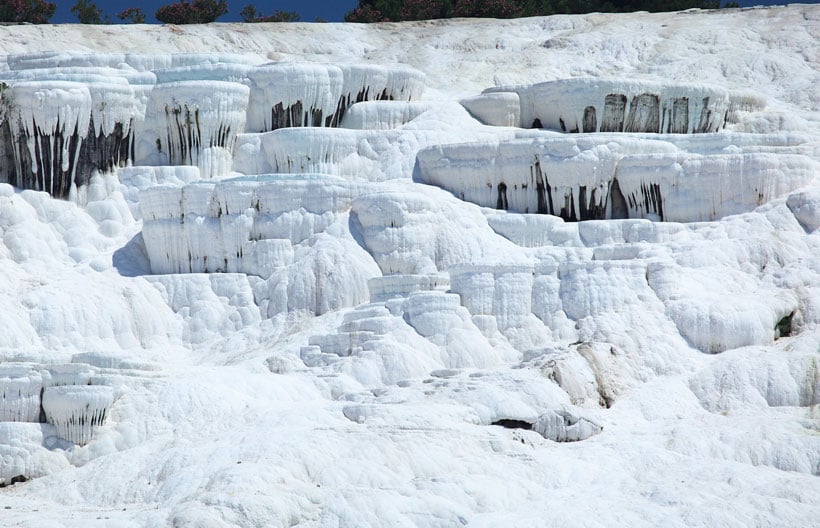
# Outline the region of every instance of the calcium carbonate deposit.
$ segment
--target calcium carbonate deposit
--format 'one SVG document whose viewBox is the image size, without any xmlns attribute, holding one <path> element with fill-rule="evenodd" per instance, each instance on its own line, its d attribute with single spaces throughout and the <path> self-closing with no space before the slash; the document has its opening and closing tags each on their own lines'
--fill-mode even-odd
<svg viewBox="0 0 820 528">
<path fill-rule="evenodd" d="M 647 526 L 815 526 L 820 513 L 820 7 L 796 5 L 772 8 L 373 24 L 221 24 L 186 26 L 3 26 L 0 72 L 0 526 L 74 527 Z"/>
</svg>

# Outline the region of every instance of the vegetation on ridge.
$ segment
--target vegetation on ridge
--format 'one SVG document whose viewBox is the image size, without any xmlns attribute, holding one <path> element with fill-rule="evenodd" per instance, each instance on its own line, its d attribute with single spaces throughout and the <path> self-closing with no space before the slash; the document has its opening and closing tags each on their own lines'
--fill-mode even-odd
<svg viewBox="0 0 820 528">
<path fill-rule="evenodd" d="M 345 15 L 345 21 L 365 23 L 374 22 L 420 20 L 460 17 L 511 18 L 560 14 L 580 14 L 592 12 L 674 11 L 692 8 L 716 9 L 721 7 L 720 0 L 672 0 L 665 2 L 657 2 L 649 0 L 359 0 L 357 7 Z M 161 23 L 180 24 L 209 23 L 228 13 L 228 0 L 181 0 L 161 7 L 155 13 L 155 18 Z M 57 4 L 44 0 L 0 0 L 0 22 L 45 24 L 49 22 L 56 12 Z M 248 4 L 239 12 L 243 22 L 295 22 L 301 20 L 299 12 L 276 10 L 271 15 L 262 15 L 253 4 Z M 111 22 L 108 16 L 103 16 L 103 11 L 93 0 L 78 0 L 70 9 L 81 24 L 106 24 Z M 146 16 L 140 8 L 132 7 L 117 13 L 117 18 L 125 23 L 146 23 Z M 726 2 L 723 7 L 739 7 L 739 2 L 732 0 Z"/>
<path fill-rule="evenodd" d="M 194 0 L 190 2 L 183 0 L 182 1 L 160 7 L 155 13 L 155 18 L 162 23 L 179 24 L 198 24 L 214 22 L 218 18 L 228 12 L 228 7 L 227 0 Z"/>
<path fill-rule="evenodd" d="M 463 17 L 512 18 L 534 16 L 544 16 L 556 14 L 580 14 L 593 12 L 676 11 L 692 8 L 713 9 L 720 8 L 720 0 L 671 0 L 664 2 L 658 2 L 651 0 L 359 0 L 358 6 L 344 16 L 346 22 L 361 22 L 400 21 Z M 738 3 L 734 1 L 726 3 L 725 7 L 738 7 Z"/>
<path fill-rule="evenodd" d="M 255 6 L 248 4 L 240 12 L 243 22 L 249 23 L 268 22 L 296 22 L 301 20 L 300 15 L 296 12 L 276 10 L 272 15 L 266 16 L 257 11 Z"/>
<path fill-rule="evenodd" d="M 56 11 L 56 4 L 42 0 L 0 0 L 0 22 L 8 22 L 42 24 L 48 23 L 50 19 Z"/>
</svg>

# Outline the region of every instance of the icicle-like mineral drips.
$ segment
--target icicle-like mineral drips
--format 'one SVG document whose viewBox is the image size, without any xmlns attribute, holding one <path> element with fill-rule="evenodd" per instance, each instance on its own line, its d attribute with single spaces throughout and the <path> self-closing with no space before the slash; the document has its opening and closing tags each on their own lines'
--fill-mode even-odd
<svg viewBox="0 0 820 528">
<path fill-rule="evenodd" d="M 135 120 L 141 119 L 139 104 L 133 88 L 127 84 L 89 83 L 88 87 L 92 101 L 91 119 L 87 136 L 81 147 L 77 163 L 75 182 L 76 186 L 87 185 L 95 171 L 102 173 L 110 172 L 115 168 L 127 165 L 133 160 L 135 141 L 133 127 Z"/>
<path fill-rule="evenodd" d="M 811 182 L 820 165 L 781 139 L 782 147 L 767 146 L 775 142 L 767 136 L 758 136 L 756 146 L 750 137 L 733 153 L 727 153 L 687 136 L 641 137 L 637 138 L 609 135 L 564 136 L 540 135 L 530 139 L 441 146 L 422 149 L 418 155 L 418 180 L 449 190 L 462 199 L 483 206 L 523 213 L 551 214 L 569 221 L 632 218 L 686 222 L 712 220 L 747 211 Z M 710 142 L 719 144 L 724 140 L 715 135 Z"/>
<path fill-rule="evenodd" d="M 67 197 L 75 180 L 78 160 L 82 143 L 87 135 L 91 118 L 92 98 L 88 87 L 82 83 L 63 81 L 28 81 L 13 84 L 6 91 L 4 101 L 8 108 L 8 120 L 9 126 L 5 140 L 10 143 L 15 163 L 15 186 L 44 191 L 56 197 Z"/>
<path fill-rule="evenodd" d="M 276 63 L 255 68 L 248 72 L 250 94 L 247 129 L 252 132 L 265 132 L 287 127 L 307 127 L 330 126 L 342 91 L 343 75 L 341 68 L 329 65 L 298 63 Z"/>
<path fill-rule="evenodd" d="M 354 104 L 367 101 L 408 101 L 418 99 L 423 92 L 424 78 L 421 73 L 406 66 L 385 67 L 370 65 L 346 65 L 340 66 L 298 63 L 276 63 L 251 69 L 248 73 L 248 83 L 251 89 L 248 120 L 248 129 L 253 132 L 264 132 L 290 127 L 339 127 L 348 109 Z"/>
<path fill-rule="evenodd" d="M 292 243 L 298 243 L 323 230 L 342 212 L 346 211 L 363 186 L 326 175 L 270 175 L 224 180 L 216 184 L 196 183 L 179 188 L 167 186 L 149 188 L 141 193 L 140 204 L 143 221 L 143 234 L 153 273 L 240 272 L 267 277 L 274 267 L 289 265 L 293 259 Z"/>
<path fill-rule="evenodd" d="M 57 197 L 66 197 L 75 188 L 88 184 L 94 172 L 110 172 L 113 168 L 125 165 L 132 159 L 134 142 L 133 123 L 143 117 L 144 109 L 128 79 L 113 68 L 72 67 L 65 70 L 54 69 L 11 71 L 0 73 L 0 78 L 11 85 L 3 97 L 3 111 L 9 115 L 9 122 L 0 129 L 1 156 L 5 161 L 1 178 L 20 187 L 46 191 Z"/>
<path fill-rule="evenodd" d="M 419 99 L 424 91 L 424 74 L 406 66 L 396 66 L 388 68 L 380 66 L 355 64 L 341 66 L 344 81 L 334 117 L 329 126 L 337 127 L 341 122 L 348 108 L 357 103 L 368 101 L 409 101 Z"/>
<path fill-rule="evenodd" d="M 41 373 L 30 365 L 21 365 L 8 364 L 0 366 L 0 422 L 40 422 L 41 393 L 43 386 L 43 381 Z"/>
<path fill-rule="evenodd" d="M 89 365 L 81 363 L 68 363 L 57 365 L 49 365 L 44 368 L 42 372 L 44 377 L 43 382 L 44 387 L 75 385 L 88 385 L 97 372 Z"/>
<path fill-rule="evenodd" d="M 534 128 L 542 128 L 571 133 L 590 132 L 708 133 L 720 131 L 726 122 L 739 109 L 760 108 L 762 97 L 739 94 L 734 96 L 731 91 L 718 87 L 700 84 L 623 79 L 577 78 L 553 81 L 529 85 L 491 88 L 485 91 L 485 95 L 497 93 L 517 93 L 520 98 L 522 126 Z"/>
<path fill-rule="evenodd" d="M 105 173 L 126 165 L 186 165 L 198 167 L 204 179 L 228 175 L 233 167 L 233 152 L 237 136 L 245 131 L 247 121 L 251 130 L 258 133 L 292 127 L 337 127 L 352 104 L 370 101 L 398 101 L 395 105 L 377 106 L 359 119 L 358 126 L 391 128 L 408 121 L 428 107 L 406 103 L 421 96 L 424 85 L 424 75 L 406 66 L 385 67 L 370 65 L 343 66 L 289 63 L 259 65 L 260 57 L 223 54 L 151 54 L 48 52 L 7 56 L 8 70 L 0 72 L 2 100 L 0 120 L 0 180 L 28 189 L 45 191 L 55 197 L 83 199 L 79 188 L 89 183 L 95 172 Z M 348 142 L 331 141 L 347 155 L 351 143 L 362 138 L 347 135 Z M 353 156 L 350 171 L 360 173 L 359 156 Z M 297 158 L 298 171 L 316 172 Z M 243 142 L 241 153 L 255 152 L 249 142 Z M 238 166 L 248 169 L 247 156 L 241 157 Z M 287 171 L 278 166 L 254 172 Z M 301 152 L 315 150 L 300 144 Z M 366 152 L 374 151 L 369 144 L 363 145 Z"/>
<path fill-rule="evenodd" d="M 46 388 L 43 393 L 43 408 L 45 412 L 47 421 L 54 426 L 59 437 L 81 446 L 90 442 L 95 429 L 104 423 L 109 409 L 113 402 L 113 391 L 111 387 L 103 386 L 78 386 L 68 385 Z"/>
<path fill-rule="evenodd" d="M 150 95 L 144 128 L 136 155 L 138 164 L 151 165 L 194 165 L 200 168 L 203 178 L 209 179 L 229 173 L 232 165 L 232 152 L 237 134 L 244 131 L 249 93 L 248 87 L 238 83 L 215 81 L 183 81 L 156 85 Z"/>
</svg>

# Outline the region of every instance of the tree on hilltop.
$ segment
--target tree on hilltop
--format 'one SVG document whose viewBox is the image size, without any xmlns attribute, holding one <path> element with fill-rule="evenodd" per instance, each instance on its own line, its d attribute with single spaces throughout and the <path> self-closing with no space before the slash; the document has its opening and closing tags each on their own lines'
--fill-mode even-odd
<svg viewBox="0 0 820 528">
<path fill-rule="evenodd" d="M 46 24 L 55 13 L 57 8 L 56 4 L 42 0 L 0 0 L 0 22 L 8 22 L 42 24 Z"/>
<path fill-rule="evenodd" d="M 78 0 L 77 3 L 72 6 L 70 10 L 78 19 L 81 24 L 103 24 L 102 14 L 102 10 L 93 2 L 85 0 Z"/>
<path fill-rule="evenodd" d="M 137 24 L 145 24 L 146 18 L 143 12 L 140 8 L 129 8 L 124 10 L 116 15 L 119 19 L 126 23 Z"/>
<path fill-rule="evenodd" d="M 360 23 L 369 23 L 390 21 L 390 19 L 384 16 L 381 12 L 371 5 L 361 3 L 353 10 L 347 13 L 344 18 L 345 22 Z"/>
<path fill-rule="evenodd" d="M 423 20 L 437 18 L 470 17 L 510 18 L 559 14 L 581 14 L 593 12 L 676 11 L 693 8 L 710 9 L 720 9 L 720 0 L 668 0 L 662 3 L 655 0 L 359 0 L 357 7 L 345 15 L 345 21 L 362 23 L 392 21 Z M 733 7 L 737 2 L 729 2 L 727 6 Z"/>
<path fill-rule="evenodd" d="M 301 20 L 300 15 L 296 12 L 276 10 L 272 15 L 265 16 L 256 10 L 255 6 L 249 4 L 244 7 L 240 13 L 243 22 L 250 23 L 273 22 L 297 22 Z"/>
<path fill-rule="evenodd" d="M 218 17 L 222 16 L 228 12 L 227 0 L 193 0 L 193 2 L 182 1 L 176 3 L 163 6 L 158 9 L 155 14 L 155 18 L 162 23 L 175 24 L 201 24 L 214 22 Z"/>
</svg>

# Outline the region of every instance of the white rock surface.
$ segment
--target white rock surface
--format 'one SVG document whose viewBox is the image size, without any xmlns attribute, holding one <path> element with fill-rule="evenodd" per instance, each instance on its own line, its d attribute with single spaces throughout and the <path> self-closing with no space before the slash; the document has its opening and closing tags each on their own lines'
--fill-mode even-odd
<svg viewBox="0 0 820 528">
<path fill-rule="evenodd" d="M 248 101 L 232 123 L 265 117 L 249 107 L 264 90 L 252 74 L 277 65 L 312 64 L 305 71 L 341 71 L 345 113 L 360 129 L 239 130 L 223 171 L 196 165 L 169 169 L 162 160 L 94 175 L 67 201 L 0 183 L 0 363 L 25 365 L 23 374 L 0 374 L 0 384 L 36 386 L 39 371 L 46 394 L 72 393 L 47 405 L 59 418 L 72 415 L 71 401 L 108 412 L 85 446 L 62 441 L 51 424 L 0 422 L 0 479 L 27 478 L 0 493 L 1 524 L 12 526 L 390 526 L 620 526 L 813 526 L 820 515 L 818 382 L 820 305 L 820 246 L 814 208 L 820 152 L 817 6 L 796 5 L 774 8 L 361 25 L 321 24 L 158 26 L 5 26 L 1 77 L 23 84 L 86 86 L 88 102 L 101 75 L 137 100 L 136 131 L 144 108 L 165 111 L 152 99 L 155 88 L 179 82 L 192 87 L 179 97 L 203 99 L 218 92 L 192 88 L 229 84 Z M 514 128 L 516 92 L 485 92 L 468 112 L 462 103 L 492 87 L 528 86 L 589 76 L 673 88 L 698 79 L 730 95 L 724 132 L 697 134 L 600 133 L 575 135 Z M 624 199 L 647 183 L 663 184 L 664 215 L 635 199 L 635 219 L 572 222 L 532 212 L 534 145 L 550 144 L 554 207 L 580 210 L 580 184 L 605 197 L 602 174 L 616 172 Z M 421 184 L 415 154 L 428 146 L 448 157 L 451 192 Z M 283 91 L 330 108 L 312 83 Z M 38 407 L 18 390 L 7 402 L 15 416 Z M 491 198 L 486 209 L 460 198 L 461 189 Z M 85 442 L 89 421 L 59 434 Z M 495 209 L 501 180 L 507 184 L 508 211 Z M 561 109 L 559 117 L 583 122 L 584 107 Z M 204 273 L 206 256 L 232 272 Z M 307 175 L 274 174 L 290 163 Z M 269 84 L 273 108 L 284 86 Z M 685 187 L 692 173 L 703 176 L 701 187 Z M 519 173 L 521 180 L 480 179 Z M 93 383 L 68 388 L 66 379 Z"/>
<path fill-rule="evenodd" d="M 598 434 L 602 431 L 602 427 L 595 423 L 581 416 L 576 412 L 569 408 L 565 409 L 553 410 L 540 416 L 533 426 L 533 429 L 547 439 L 559 442 L 574 442 L 584 440 L 594 435 Z"/>
<path fill-rule="evenodd" d="M 95 430 L 103 424 L 113 402 L 113 392 L 110 387 L 86 385 L 66 385 L 49 387 L 43 391 L 43 408 L 48 422 L 54 425 L 57 435 L 62 438 L 78 445 L 83 446 L 91 441 Z"/>
<path fill-rule="evenodd" d="M 674 144 L 659 140 L 590 136 L 571 138 L 543 135 L 535 139 L 439 146 L 423 149 L 419 154 L 418 181 L 443 187 L 459 197 L 482 206 L 524 213 L 552 214 L 570 220 L 641 218 L 679 222 L 714 220 L 729 215 L 745 212 L 812 182 L 818 173 L 818 161 L 801 154 L 739 151 L 703 154 L 678 150 Z"/>
<path fill-rule="evenodd" d="M 43 380 L 41 372 L 28 364 L 0 364 L 0 394 L 2 398 L 0 402 L 0 422 L 39 422 L 40 417 L 41 395 L 43 388 Z"/>
<path fill-rule="evenodd" d="M 521 127 L 521 104 L 519 95 L 515 92 L 491 92 L 463 99 L 459 101 L 471 115 L 484 124 L 494 126 Z"/>
<path fill-rule="evenodd" d="M 790 195 L 787 200 L 787 204 L 789 208 L 803 227 L 809 232 L 815 231 L 820 225 L 820 193 L 814 188 L 807 191 L 797 192 Z"/>
<path fill-rule="evenodd" d="M 188 165 L 197 166 L 205 179 L 226 175 L 231 171 L 233 149 L 237 134 L 244 132 L 247 115 L 249 88 L 242 84 L 224 81 L 200 81 L 194 80 L 158 84 L 151 92 L 145 118 L 144 129 L 140 130 L 136 154 L 136 163 L 146 165 Z"/>
<path fill-rule="evenodd" d="M 305 63 L 272 63 L 255 69 L 249 73 L 250 99 L 248 110 L 248 132 L 264 132 L 291 126 L 324 126 L 327 119 L 333 120 L 338 107 L 344 81 L 342 70 L 337 66 Z"/>
<path fill-rule="evenodd" d="M 54 427 L 48 424 L 12 422 L 0 421 L 0 438 L 4 439 L 0 445 L 0 485 L 7 486 L 19 482 L 45 476 L 71 467 L 66 457 L 61 454 L 59 450 L 46 448 L 47 443 L 54 446 L 56 440 Z"/>
<path fill-rule="evenodd" d="M 518 87 L 499 87 L 488 90 L 489 94 L 511 92 L 520 97 L 521 126 L 532 128 L 544 128 L 565 132 L 622 132 L 681 133 L 685 134 L 718 132 L 723 128 L 730 112 L 762 109 L 766 103 L 760 98 L 735 96 L 723 88 L 707 85 L 618 78 L 608 79 L 595 77 L 553 81 Z"/>
</svg>

